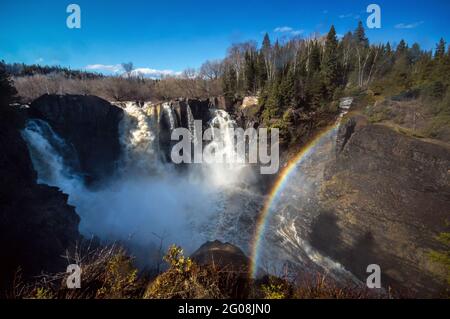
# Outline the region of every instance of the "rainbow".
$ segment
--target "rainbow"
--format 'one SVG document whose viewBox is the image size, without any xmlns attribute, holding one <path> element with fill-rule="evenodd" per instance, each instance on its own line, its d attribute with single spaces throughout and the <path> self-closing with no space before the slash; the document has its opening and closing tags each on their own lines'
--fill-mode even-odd
<svg viewBox="0 0 450 319">
<path fill-rule="evenodd" d="M 328 136 L 336 130 L 339 125 L 339 120 L 335 124 L 324 129 L 319 133 L 296 154 L 287 164 L 282 170 L 272 188 L 257 219 L 256 227 L 251 247 L 251 261 L 250 274 L 252 278 L 256 278 L 258 267 L 258 262 L 261 246 L 268 221 L 272 211 L 272 208 L 279 198 L 279 194 L 283 191 L 292 174 L 295 170 L 303 161 L 306 158 L 314 151 L 316 147 L 323 138 Z"/>
</svg>

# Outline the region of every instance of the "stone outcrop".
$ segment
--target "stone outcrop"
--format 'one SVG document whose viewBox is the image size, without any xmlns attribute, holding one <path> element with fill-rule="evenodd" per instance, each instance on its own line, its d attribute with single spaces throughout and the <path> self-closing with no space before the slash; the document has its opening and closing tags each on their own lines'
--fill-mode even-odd
<svg viewBox="0 0 450 319">
<path fill-rule="evenodd" d="M 31 103 L 29 111 L 30 117 L 44 120 L 52 127 L 55 132 L 67 142 L 73 145 L 77 152 L 79 159 L 81 172 L 87 176 L 89 181 L 97 181 L 112 173 L 116 166 L 121 153 L 121 149 L 119 139 L 119 124 L 123 115 L 123 110 L 96 96 L 66 95 L 44 95 Z"/>
<path fill-rule="evenodd" d="M 218 267 L 224 269 L 237 271 L 244 272 L 248 271 L 250 263 L 249 258 L 244 254 L 242 250 L 235 246 L 229 243 L 223 243 L 217 240 L 207 242 L 191 255 L 192 260 L 201 265 L 209 265 L 213 264 Z"/>
<path fill-rule="evenodd" d="M 341 263 L 361 279 L 367 278 L 366 268 L 370 264 L 377 264 L 381 266 L 383 284 L 421 296 L 436 296 L 443 287 L 443 281 L 439 279 L 442 269 L 428 258 L 429 250 L 442 248 L 435 238 L 439 233 L 444 231 L 446 222 L 450 217 L 450 149 L 448 145 L 432 143 L 401 134 L 385 126 L 368 124 L 361 118 L 352 118 L 341 126 L 337 139 L 336 158 L 326 167 L 325 180 L 321 192 L 323 211 L 316 219 L 312 228 L 311 243 L 320 250 Z"/>
<path fill-rule="evenodd" d="M 22 278 L 38 274 L 42 271 L 55 272 L 65 271 L 66 261 L 60 256 L 81 237 L 78 232 L 79 216 L 75 213 L 75 208 L 67 204 L 68 196 L 56 188 L 36 183 L 37 175 L 33 168 L 27 147 L 20 133 L 27 115 L 22 111 L 9 109 L 8 111 L 0 110 L 0 177 L 0 261 L 0 291 L 11 288 L 11 282 L 20 266 Z"/>
<path fill-rule="evenodd" d="M 197 264 L 201 266 L 211 267 L 217 271 L 221 278 L 219 281 L 220 282 L 219 286 L 227 287 L 227 295 L 234 299 L 239 299 L 248 298 L 250 291 L 250 283 L 248 274 L 250 267 L 250 259 L 245 255 L 241 249 L 234 245 L 229 243 L 226 243 L 217 240 L 207 242 L 191 255 L 191 259 Z"/>
</svg>

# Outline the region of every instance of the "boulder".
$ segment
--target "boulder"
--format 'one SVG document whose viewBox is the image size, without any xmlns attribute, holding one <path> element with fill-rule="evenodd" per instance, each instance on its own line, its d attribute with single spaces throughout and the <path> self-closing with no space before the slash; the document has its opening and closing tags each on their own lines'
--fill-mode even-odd
<svg viewBox="0 0 450 319">
<path fill-rule="evenodd" d="M 229 243 L 223 243 L 217 240 L 207 242 L 191 255 L 191 259 L 200 265 L 213 265 L 217 266 L 222 269 L 232 270 L 240 272 L 247 272 L 249 268 L 250 262 L 249 258 L 245 255 L 241 249 Z"/>
</svg>

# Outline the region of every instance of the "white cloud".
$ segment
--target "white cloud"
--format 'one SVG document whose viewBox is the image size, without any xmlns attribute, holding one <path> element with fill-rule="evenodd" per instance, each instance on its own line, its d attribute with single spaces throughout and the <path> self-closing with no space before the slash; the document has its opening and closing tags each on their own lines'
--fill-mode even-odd
<svg viewBox="0 0 450 319">
<path fill-rule="evenodd" d="M 170 76 L 175 75 L 179 75 L 182 73 L 180 72 L 176 72 L 172 70 L 160 70 L 148 68 L 137 68 L 132 71 L 132 75 L 143 76 L 153 77 Z"/>
<path fill-rule="evenodd" d="M 281 26 L 283 27 L 278 27 L 274 29 L 274 32 L 279 33 L 285 33 L 289 34 L 293 36 L 297 36 L 305 32 L 303 31 L 305 30 L 296 30 L 291 27 L 287 26 Z"/>
<path fill-rule="evenodd" d="M 417 27 L 424 23 L 424 21 L 418 21 L 420 22 L 416 22 L 407 24 L 403 23 L 398 23 L 400 24 L 395 25 L 395 28 L 400 29 L 412 29 Z"/>
<path fill-rule="evenodd" d="M 289 32 L 293 31 L 293 28 L 286 26 L 282 27 L 278 27 L 274 29 L 274 32 L 285 33 L 285 32 Z"/>
<path fill-rule="evenodd" d="M 120 64 L 111 65 L 99 64 L 91 64 L 93 65 L 88 65 L 84 68 L 87 70 L 98 71 L 103 71 L 115 73 L 123 72 L 124 71 L 122 65 Z"/>
<path fill-rule="evenodd" d="M 135 68 L 131 73 L 135 76 L 153 77 L 158 78 L 164 76 L 168 76 L 172 75 L 176 76 L 182 73 L 171 70 L 160 70 L 149 68 Z M 110 65 L 100 64 L 93 64 L 85 66 L 85 69 L 93 71 L 104 72 L 118 74 L 124 74 L 125 72 L 121 64 Z"/>
</svg>

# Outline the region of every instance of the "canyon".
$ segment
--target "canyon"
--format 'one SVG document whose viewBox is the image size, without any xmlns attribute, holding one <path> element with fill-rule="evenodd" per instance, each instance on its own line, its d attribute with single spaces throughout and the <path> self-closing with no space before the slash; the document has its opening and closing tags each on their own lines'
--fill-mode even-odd
<svg viewBox="0 0 450 319">
<path fill-rule="evenodd" d="M 178 127 L 186 128 L 194 138 L 198 135 L 192 122 L 202 120 L 202 132 L 217 121 L 221 130 L 233 126 L 256 128 L 260 125 L 258 103 L 227 102 L 220 98 L 202 100 L 182 99 L 161 103 L 109 102 L 94 96 L 70 95 L 43 95 L 26 107 L 13 107 L 0 123 L 3 132 L 0 142 L 1 184 L 2 242 L 14 241 L 15 245 L 2 250 L 0 259 L 10 261 L 3 266 L 10 277 L 20 265 L 27 276 L 46 271 L 61 271 L 65 261 L 60 256 L 82 238 L 98 237 L 103 242 L 117 241 L 124 244 L 143 266 L 151 264 L 158 255 L 158 238 L 164 238 L 164 245 L 179 244 L 200 263 L 218 259 L 237 266 L 249 264 L 257 221 L 275 177 L 260 177 L 257 165 L 230 166 L 222 165 L 175 165 L 170 162 L 171 132 Z M 260 272 L 278 274 L 282 268 L 298 273 L 322 272 L 342 281 L 365 282 L 367 264 L 380 264 L 384 286 L 407 290 L 418 296 L 435 296 L 444 288 L 439 278 L 443 270 L 426 258 L 429 250 L 442 248 L 435 238 L 444 229 L 450 206 L 450 150 L 448 146 L 403 135 L 383 125 L 372 124 L 361 116 L 348 115 L 341 119 L 337 113 L 324 123 L 335 127 L 322 136 L 290 177 L 269 217 L 261 246 Z M 297 146 L 282 150 L 282 166 L 323 128 L 300 122 L 296 128 L 302 138 Z"/>
</svg>

